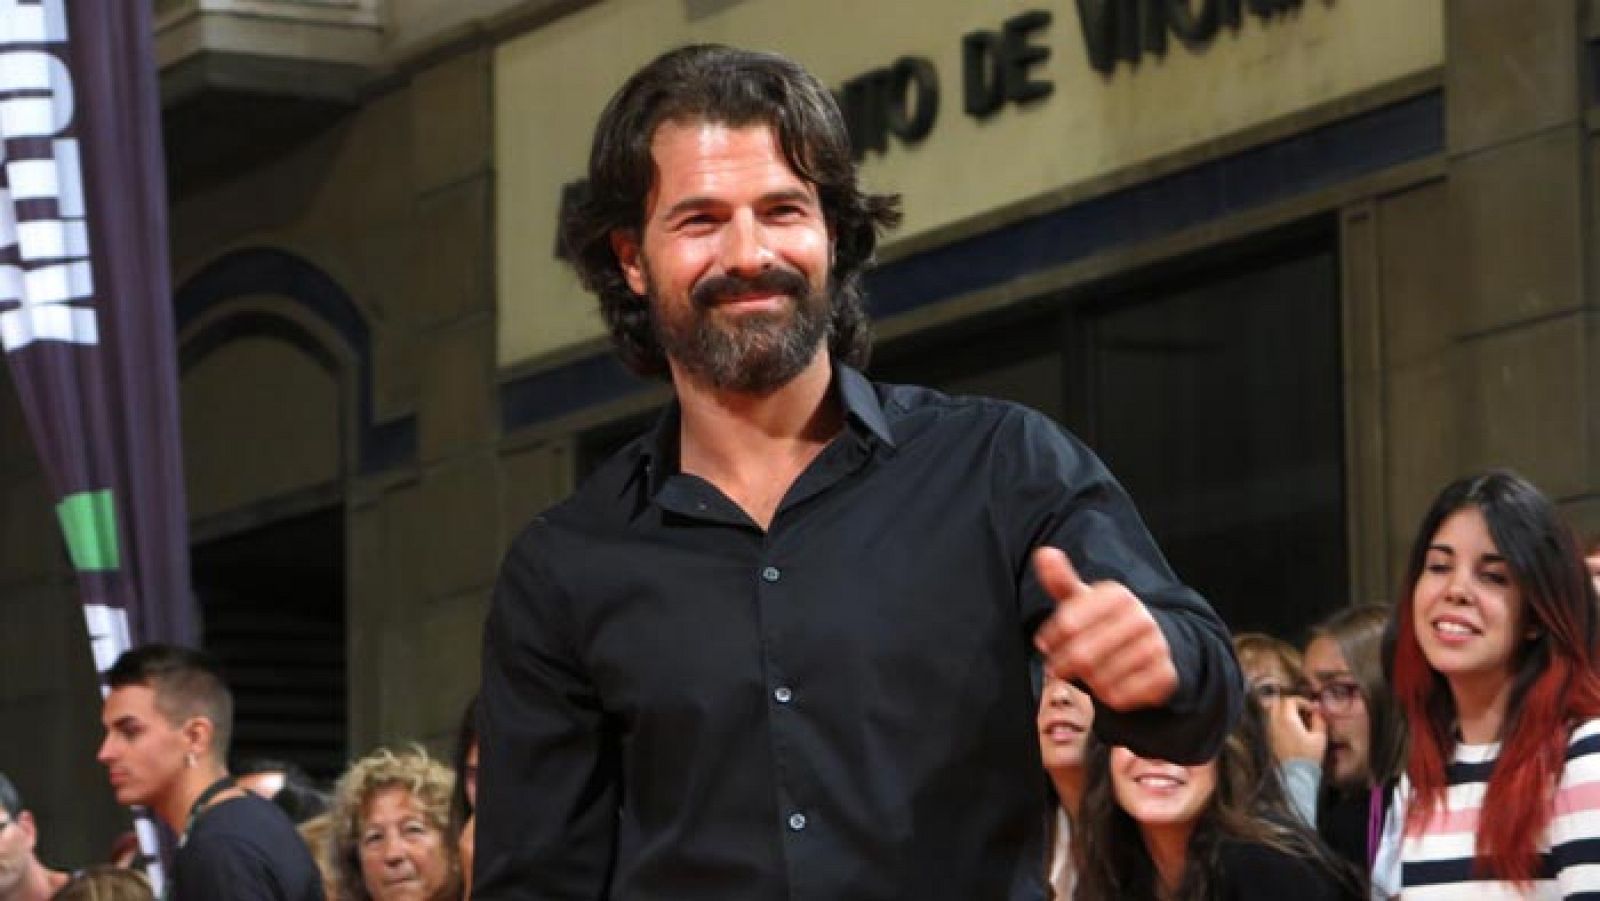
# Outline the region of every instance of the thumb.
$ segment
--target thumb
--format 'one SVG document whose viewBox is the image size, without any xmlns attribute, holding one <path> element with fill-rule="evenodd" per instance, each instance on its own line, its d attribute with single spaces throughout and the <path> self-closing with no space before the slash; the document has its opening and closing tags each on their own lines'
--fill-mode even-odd
<svg viewBox="0 0 1600 901">
<path fill-rule="evenodd" d="M 1033 559 L 1036 575 L 1045 591 L 1058 602 L 1066 601 L 1088 592 L 1089 588 L 1079 576 L 1065 552 L 1057 548 L 1049 546 L 1043 546 L 1035 550 Z"/>
</svg>

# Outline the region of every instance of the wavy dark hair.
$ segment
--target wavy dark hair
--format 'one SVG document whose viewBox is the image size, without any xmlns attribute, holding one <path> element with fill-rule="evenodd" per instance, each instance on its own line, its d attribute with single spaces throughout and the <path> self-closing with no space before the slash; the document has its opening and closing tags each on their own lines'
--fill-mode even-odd
<svg viewBox="0 0 1600 901">
<path fill-rule="evenodd" d="M 1523 602 L 1524 620 L 1532 635 L 1515 650 L 1511 687 L 1500 737 L 1501 750 L 1488 781 L 1482 809 L 1496 813 L 1480 818 L 1475 845 L 1475 873 L 1525 884 L 1539 873 L 1537 842 L 1552 818 L 1555 787 L 1564 764 L 1570 728 L 1575 722 L 1600 716 L 1600 676 L 1596 670 L 1597 615 L 1595 591 L 1572 533 L 1552 503 L 1531 483 L 1509 470 L 1494 470 L 1455 481 L 1443 489 L 1422 521 L 1412 547 L 1395 617 L 1398 624 L 1392 669 L 1395 690 L 1409 720 L 1410 743 L 1407 770 L 1413 789 L 1410 826 L 1419 826 L 1444 806 L 1447 765 L 1454 755 L 1456 711 L 1448 681 L 1428 663 L 1414 629 L 1414 589 L 1423 572 L 1430 546 L 1445 520 L 1463 509 L 1477 508 Z"/>
<path fill-rule="evenodd" d="M 1347 865 L 1336 859 L 1291 807 L 1270 748 L 1263 711 L 1258 703 L 1244 704 L 1241 717 L 1217 756 L 1216 790 L 1198 818 L 1190 840 L 1183 877 L 1173 898 L 1210 899 L 1216 894 L 1215 878 L 1222 870 L 1221 854 L 1225 843 L 1259 845 L 1306 860 L 1354 894 L 1359 894 L 1359 881 Z M 1155 865 L 1149 854 L 1138 823 L 1116 802 L 1110 771 L 1110 747 L 1091 734 L 1086 753 L 1086 787 L 1078 816 L 1073 822 L 1072 843 L 1077 879 L 1074 901 L 1117 901 L 1121 899 L 1162 897 Z"/>
<path fill-rule="evenodd" d="M 816 188 L 833 243 L 829 348 L 833 357 L 860 369 L 870 357 L 871 334 L 860 286 L 862 272 L 872 261 L 880 233 L 900 223 L 899 195 L 869 195 L 860 189 L 845 122 L 830 92 L 800 65 L 779 55 L 707 44 L 686 46 L 664 54 L 634 74 L 608 103 L 597 125 L 591 149 L 587 187 L 562 224 L 561 245 L 585 287 L 598 295 L 601 312 L 622 363 L 643 377 L 668 378 L 666 355 L 657 338 L 649 300 L 631 291 L 611 244 L 613 232 L 643 229 L 646 203 L 656 175 L 651 146 L 656 130 L 664 122 L 701 121 L 731 126 L 770 125 L 791 170 Z"/>
</svg>

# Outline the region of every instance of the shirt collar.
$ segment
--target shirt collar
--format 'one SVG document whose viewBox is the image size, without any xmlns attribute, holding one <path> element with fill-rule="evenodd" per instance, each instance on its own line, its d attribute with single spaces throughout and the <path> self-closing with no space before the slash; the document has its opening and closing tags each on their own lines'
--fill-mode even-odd
<svg viewBox="0 0 1600 901">
<path fill-rule="evenodd" d="M 845 415 L 846 427 L 858 431 L 863 431 L 891 449 L 895 444 L 892 431 L 878 395 L 871 382 L 856 369 L 834 360 L 831 390 L 836 392 Z M 667 479 L 679 470 L 679 440 L 681 416 L 678 402 L 675 398 L 665 408 L 640 448 L 636 474 L 646 479 L 649 496 L 654 496 Z"/>
<path fill-rule="evenodd" d="M 890 447 L 896 446 L 893 435 L 878 395 L 872 384 L 862 373 L 847 365 L 835 362 L 833 388 L 837 391 L 848 422 L 863 427 L 882 443 Z"/>
</svg>

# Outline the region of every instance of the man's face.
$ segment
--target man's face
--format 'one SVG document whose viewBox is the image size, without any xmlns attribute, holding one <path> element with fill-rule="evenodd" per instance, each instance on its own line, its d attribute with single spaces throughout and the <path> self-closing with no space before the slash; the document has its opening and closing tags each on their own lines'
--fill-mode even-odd
<svg viewBox="0 0 1600 901">
<path fill-rule="evenodd" d="M 144 685 L 130 685 L 112 689 L 103 706 L 102 721 L 107 733 L 96 758 L 107 769 L 109 780 L 119 805 L 152 805 L 175 789 L 185 769 L 185 757 L 190 745 L 180 724 L 174 724 L 157 708 L 155 691 Z"/>
<path fill-rule="evenodd" d="M 781 387 L 814 361 L 827 335 L 830 312 L 828 281 L 832 255 L 831 238 L 816 188 L 790 170 L 771 127 L 760 125 L 734 127 L 704 122 L 667 122 L 658 127 L 651 144 L 657 176 L 646 205 L 642 234 L 614 232 L 612 244 L 632 291 L 649 297 L 657 332 L 676 380 L 685 377 L 712 388 L 759 394 Z"/>
<path fill-rule="evenodd" d="M 6 896 L 20 884 L 30 868 L 36 843 L 36 833 L 31 815 L 27 811 L 9 812 L 0 807 L 0 845 L 0 897 Z"/>
</svg>

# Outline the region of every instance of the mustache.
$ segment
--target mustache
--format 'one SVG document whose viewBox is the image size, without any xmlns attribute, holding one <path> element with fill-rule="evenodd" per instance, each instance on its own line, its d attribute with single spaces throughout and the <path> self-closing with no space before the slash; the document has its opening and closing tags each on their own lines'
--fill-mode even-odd
<svg viewBox="0 0 1600 901">
<path fill-rule="evenodd" d="M 710 277 L 695 286 L 690 295 L 690 300 L 697 309 L 706 309 L 731 298 L 751 294 L 779 293 L 797 301 L 810 294 L 810 285 L 799 272 L 788 268 L 772 268 L 750 278 L 737 275 L 722 275 Z"/>
</svg>

